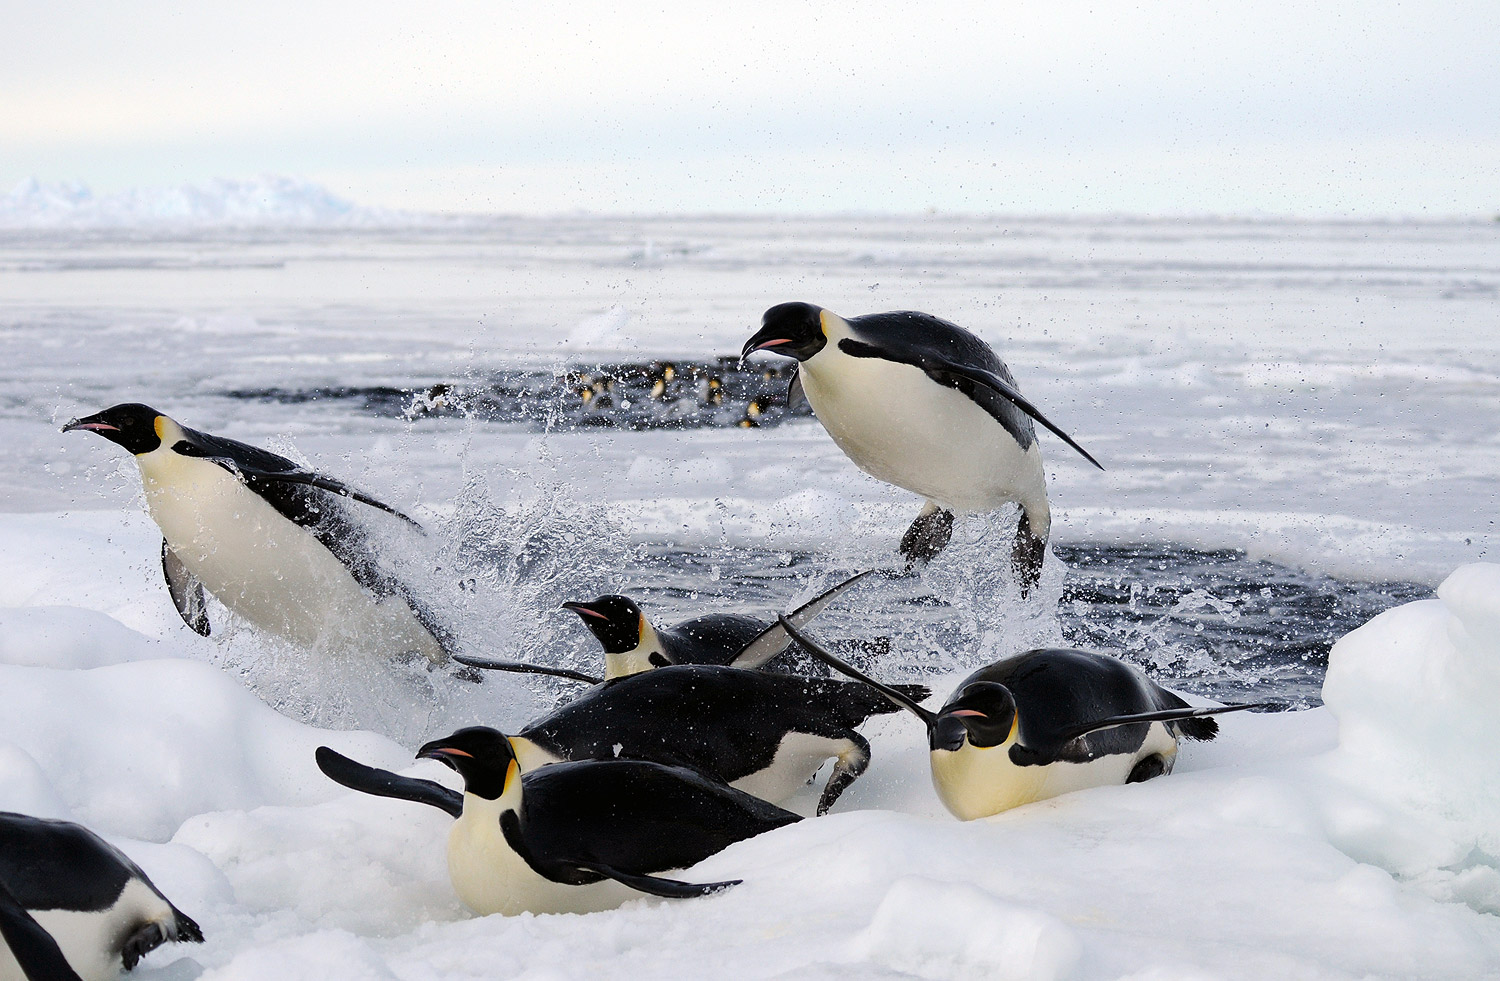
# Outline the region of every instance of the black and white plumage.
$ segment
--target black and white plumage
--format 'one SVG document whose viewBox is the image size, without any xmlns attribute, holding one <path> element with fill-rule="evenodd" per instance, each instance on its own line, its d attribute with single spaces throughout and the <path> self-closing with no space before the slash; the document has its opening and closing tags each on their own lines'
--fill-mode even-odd
<svg viewBox="0 0 1500 981">
<path fill-rule="evenodd" d="M 163 532 L 162 567 L 175 606 L 187 625 L 206 637 L 210 632 L 204 590 L 259 628 L 307 649 L 344 655 L 380 651 L 394 655 L 418 654 L 437 664 L 447 659 L 450 645 L 447 634 L 394 574 L 382 567 L 367 526 L 348 502 L 354 501 L 416 525 L 412 519 L 376 499 L 274 453 L 233 440 L 189 429 L 147 406 L 129 402 L 71 422 L 63 429 L 93 431 L 132 452 L 140 469 L 148 512 Z"/>
<path fill-rule="evenodd" d="M 463 656 L 458 661 L 477 668 L 553 675 L 594 683 L 669 665 L 708 664 L 786 672 L 826 674 L 826 667 L 793 649 L 791 640 L 778 622 L 740 614 L 716 613 L 703 615 L 666 627 L 654 626 L 633 599 L 620 595 L 606 595 L 589 602 L 567 602 L 562 608 L 575 612 L 599 641 L 606 657 L 603 680 L 581 672 L 523 663 Z M 790 621 L 800 626 L 811 621 L 839 596 L 870 573 L 861 572 L 839 583 L 786 615 Z"/>
<path fill-rule="evenodd" d="M 0 931 L 7 943 L 0 951 L 0 981 L 62 981 L 57 956 L 65 957 L 68 968 L 84 981 L 103 981 L 133 967 L 148 953 L 166 942 L 203 942 L 200 927 L 168 901 L 140 868 L 118 850 L 79 824 L 0 812 Z"/>
<path fill-rule="evenodd" d="M 742 357 L 761 350 L 796 358 L 799 363 L 789 393 L 789 404 L 804 398 L 835 442 L 854 463 L 872 476 L 926 497 L 929 503 L 902 539 L 901 550 L 911 563 L 928 560 L 948 544 L 955 512 L 989 511 L 1007 503 L 1019 504 L 1022 512 L 1011 559 L 1026 590 L 1038 581 L 1051 521 L 1040 451 L 1032 422 L 1045 426 L 1096 466 L 1098 462 L 1021 394 L 1011 373 L 989 345 L 968 330 L 928 314 L 903 311 L 847 319 L 807 303 L 784 303 L 766 311 L 761 329 L 743 346 Z"/>
<path fill-rule="evenodd" d="M 739 880 L 692 884 L 660 874 L 688 868 L 736 842 L 799 821 L 800 817 L 689 769 L 636 760 L 591 761 L 560 764 L 522 774 L 511 740 L 492 728 L 470 727 L 423 746 L 417 756 L 439 760 L 460 773 L 466 786 L 462 795 L 432 781 L 410 778 L 358 764 L 323 746 L 317 752 L 318 765 L 331 778 L 351 789 L 430 804 L 457 818 L 447 841 L 450 877 L 460 898 L 476 912 L 510 914 L 590 911 L 611 908 L 642 893 L 672 898 L 701 897 L 737 884 Z"/>
<path fill-rule="evenodd" d="M 1265 706 L 1256 703 L 1194 708 L 1128 664 L 1100 653 L 1066 649 L 1038 649 L 1020 653 L 975 671 L 961 682 L 938 713 L 930 712 L 900 690 L 867 677 L 791 627 L 790 631 L 811 654 L 848 676 L 866 682 L 921 719 L 928 729 L 932 778 L 939 797 L 950 812 L 964 821 L 989 816 L 1019 805 L 1088 787 L 1137 782 L 1172 772 L 1180 739 L 1212 740 L 1219 724 L 1209 716 Z"/>
</svg>

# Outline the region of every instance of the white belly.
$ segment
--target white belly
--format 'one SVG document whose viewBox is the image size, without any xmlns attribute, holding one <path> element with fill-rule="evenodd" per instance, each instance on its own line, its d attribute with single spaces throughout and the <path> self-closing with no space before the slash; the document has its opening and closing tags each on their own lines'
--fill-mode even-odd
<svg viewBox="0 0 1500 981">
<path fill-rule="evenodd" d="M 615 908 L 632 898 L 639 898 L 642 894 L 611 880 L 580 886 L 557 883 L 536 874 L 506 842 L 499 824 L 500 809 L 492 802 L 481 803 L 472 795 L 466 795 L 464 811 L 449 833 L 448 862 L 451 881 L 459 898 L 476 913 L 512 915 L 523 913 L 583 913 Z"/>
<path fill-rule="evenodd" d="M 435 662 L 445 659 L 441 648 L 401 597 L 378 599 L 359 584 L 344 565 L 311 534 L 291 522 L 224 469 L 208 461 L 184 457 L 164 449 L 139 456 L 148 510 L 181 562 L 230 610 L 264 630 L 309 650 L 339 654 L 372 653 L 394 655 L 418 651 Z"/>
<path fill-rule="evenodd" d="M 799 733 L 789 733 L 782 738 L 772 763 L 762 770 L 733 782 L 731 786 L 760 799 L 778 804 L 790 798 L 808 783 L 827 760 L 854 751 L 855 747 L 850 741 Z"/>
<path fill-rule="evenodd" d="M 1152 723 L 1145 742 L 1135 754 L 1108 755 L 1083 763 L 1056 762 L 1048 765 L 1018 766 L 1011 761 L 1008 751 L 1010 742 L 989 748 L 977 748 L 966 742 L 958 751 L 933 751 L 930 756 L 933 784 L 946 809 L 962 820 L 972 820 L 996 814 L 1017 806 L 1090 787 L 1124 784 L 1138 761 L 1157 754 L 1166 758 L 1168 771 L 1177 751 L 1177 741 L 1162 723 Z"/>
<path fill-rule="evenodd" d="M 114 906 L 103 912 L 84 912 L 61 910 L 30 910 L 33 919 L 51 935 L 74 970 L 85 981 L 107 981 L 118 976 L 122 966 L 120 952 L 126 938 L 138 928 L 153 920 L 167 927 L 173 920 L 172 908 L 142 882 L 133 879 L 128 882 Z M 9 947 L 0 943 L 0 981 L 26 981 Z"/>
<path fill-rule="evenodd" d="M 803 389 L 814 412 L 836 443 L 855 464 L 870 475 L 960 511 L 986 511 L 1007 503 L 1021 503 L 1033 515 L 1045 514 L 1045 487 L 1040 451 L 1035 441 L 1024 451 L 995 419 L 962 393 L 936 384 L 918 368 L 874 358 L 853 358 L 834 350 L 828 350 L 800 366 Z"/>
</svg>

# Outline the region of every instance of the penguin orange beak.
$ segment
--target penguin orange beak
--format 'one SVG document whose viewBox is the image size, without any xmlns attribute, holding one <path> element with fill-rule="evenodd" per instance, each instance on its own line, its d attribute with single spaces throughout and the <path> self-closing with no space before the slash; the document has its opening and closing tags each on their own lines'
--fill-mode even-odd
<svg viewBox="0 0 1500 981">
<path fill-rule="evenodd" d="M 793 342 L 791 338 L 777 338 L 761 341 L 751 337 L 742 350 L 741 360 L 758 351 Z"/>
<path fill-rule="evenodd" d="M 561 608 L 572 611 L 583 617 L 590 617 L 602 620 L 609 620 L 608 616 L 595 610 L 586 604 L 578 602 L 566 602 L 561 604 Z"/>
<path fill-rule="evenodd" d="M 64 426 L 61 431 L 66 432 L 78 430 L 101 431 L 120 431 L 119 427 L 101 422 L 86 421 L 85 419 L 74 419 Z"/>
<path fill-rule="evenodd" d="M 457 757 L 473 759 L 473 754 L 460 749 L 445 745 L 440 742 L 431 742 L 421 747 L 415 758 L 420 759 L 424 758 L 437 760 L 451 765 L 451 759 Z"/>
</svg>

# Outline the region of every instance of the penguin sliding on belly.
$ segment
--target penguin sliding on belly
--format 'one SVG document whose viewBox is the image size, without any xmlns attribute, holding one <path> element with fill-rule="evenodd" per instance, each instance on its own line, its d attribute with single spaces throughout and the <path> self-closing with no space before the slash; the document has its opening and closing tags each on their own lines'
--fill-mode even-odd
<svg viewBox="0 0 1500 981">
<path fill-rule="evenodd" d="M 79 824 L 0 812 L 0 931 L 7 945 L 0 949 L 0 981 L 61 981 L 69 976 L 57 972 L 59 955 L 82 981 L 103 981 L 132 968 L 148 953 L 166 942 L 203 942 L 200 927 L 166 899 L 138 866 L 112 846 Z"/>
<path fill-rule="evenodd" d="M 873 715 L 898 711 L 883 695 L 862 684 L 825 678 L 812 678 L 710 665 L 669 666 L 602 683 L 524 728 L 509 740 L 523 773 L 568 761 L 634 759 L 691 768 L 771 803 L 781 803 L 805 786 L 831 757 L 836 762 L 818 802 L 817 814 L 825 813 L 870 764 L 870 744 L 854 729 Z M 907 698 L 926 698 L 930 690 L 916 684 L 899 688 Z"/>
<path fill-rule="evenodd" d="M 373 647 L 397 655 L 419 654 L 435 664 L 447 660 L 450 645 L 446 634 L 393 575 L 381 568 L 367 531 L 344 501 L 350 499 L 387 513 L 419 528 L 415 521 L 375 499 L 273 453 L 237 441 L 189 429 L 143 404 L 121 404 L 66 424 L 63 431 L 93 431 L 132 452 L 141 472 L 148 512 L 163 532 L 162 566 L 174 604 L 188 627 L 207 637 L 211 630 L 203 598 L 205 589 L 236 614 L 269 633 L 309 650 L 342 654 L 364 653 Z"/>
<path fill-rule="evenodd" d="M 737 614 L 707 614 L 664 628 L 654 627 L 634 601 L 622 595 L 605 595 L 589 603 L 567 602 L 562 607 L 577 614 L 602 645 L 606 659 L 603 680 L 581 672 L 525 663 L 459 656 L 460 663 L 483 669 L 552 675 L 593 683 L 670 665 L 708 664 L 799 673 L 809 666 L 825 674 L 822 665 L 788 650 L 792 642 L 778 622 Z M 786 615 L 798 627 L 808 623 L 841 594 L 869 574 L 868 570 L 848 578 Z"/>
<path fill-rule="evenodd" d="M 927 497 L 927 505 L 902 538 L 900 549 L 909 566 L 932 559 L 950 539 L 955 512 L 987 511 L 1012 502 L 1022 509 L 1011 558 L 1024 594 L 1038 582 L 1051 526 L 1041 455 L 1032 420 L 1049 429 L 1101 470 L 1100 464 L 1022 395 L 1007 367 L 985 342 L 962 327 L 920 312 L 892 312 L 846 319 L 808 303 L 784 303 L 766 311 L 761 329 L 743 346 L 742 358 L 763 350 L 799 361 L 788 395 L 789 407 L 805 399 L 840 449 L 861 469 L 879 479 Z"/>
<path fill-rule="evenodd" d="M 319 767 L 341 784 L 368 793 L 430 804 L 457 818 L 448 839 L 448 867 L 456 893 L 471 908 L 482 914 L 585 912 L 612 908 L 642 893 L 669 898 L 701 897 L 737 884 L 740 880 L 690 884 L 659 873 L 688 868 L 734 843 L 801 820 L 792 813 L 685 768 L 635 760 L 592 761 L 561 764 L 522 774 L 512 741 L 494 729 L 473 726 L 422 746 L 417 757 L 436 759 L 457 771 L 466 784 L 462 795 L 432 781 L 411 778 L 355 763 L 323 746 L 317 752 Z"/>
<path fill-rule="evenodd" d="M 1089 787 L 1139 782 L 1171 772 L 1181 738 L 1211 741 L 1219 729 L 1213 715 L 1267 706 L 1258 703 L 1195 708 L 1150 680 L 1140 670 L 1106 655 L 1077 650 L 1041 649 L 1024 652 L 982 668 L 964 679 L 937 714 L 923 708 L 902 691 L 873 680 L 820 647 L 788 624 L 790 634 L 809 652 L 838 671 L 867 683 L 921 719 L 928 729 L 932 782 L 944 806 L 962 821 L 986 817 L 1020 805 Z"/>
</svg>

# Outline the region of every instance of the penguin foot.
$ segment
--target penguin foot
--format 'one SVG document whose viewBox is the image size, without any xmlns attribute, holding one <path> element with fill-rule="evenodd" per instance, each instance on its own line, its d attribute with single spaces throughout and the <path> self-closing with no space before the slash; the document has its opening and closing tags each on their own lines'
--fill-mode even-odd
<svg viewBox="0 0 1500 981">
<path fill-rule="evenodd" d="M 899 548 L 900 553 L 907 561 L 906 571 L 911 572 L 917 565 L 929 562 L 947 546 L 951 538 L 954 521 L 954 513 L 947 509 L 929 505 L 913 522 L 902 537 Z"/>
<path fill-rule="evenodd" d="M 1022 599 L 1028 598 L 1029 594 L 1039 583 L 1047 545 L 1046 539 L 1035 535 L 1032 531 L 1027 515 L 1022 511 L 1019 519 L 1012 552 L 1012 568 L 1019 584 Z"/>
<path fill-rule="evenodd" d="M 121 953 L 124 970 L 133 970 L 142 958 L 169 940 L 168 933 L 160 923 L 150 922 L 141 927 L 126 939 Z"/>
<path fill-rule="evenodd" d="M 1136 763 L 1126 780 L 1126 784 L 1142 782 L 1169 772 L 1164 759 L 1159 755 L 1153 755 L 1142 759 Z"/>
</svg>

